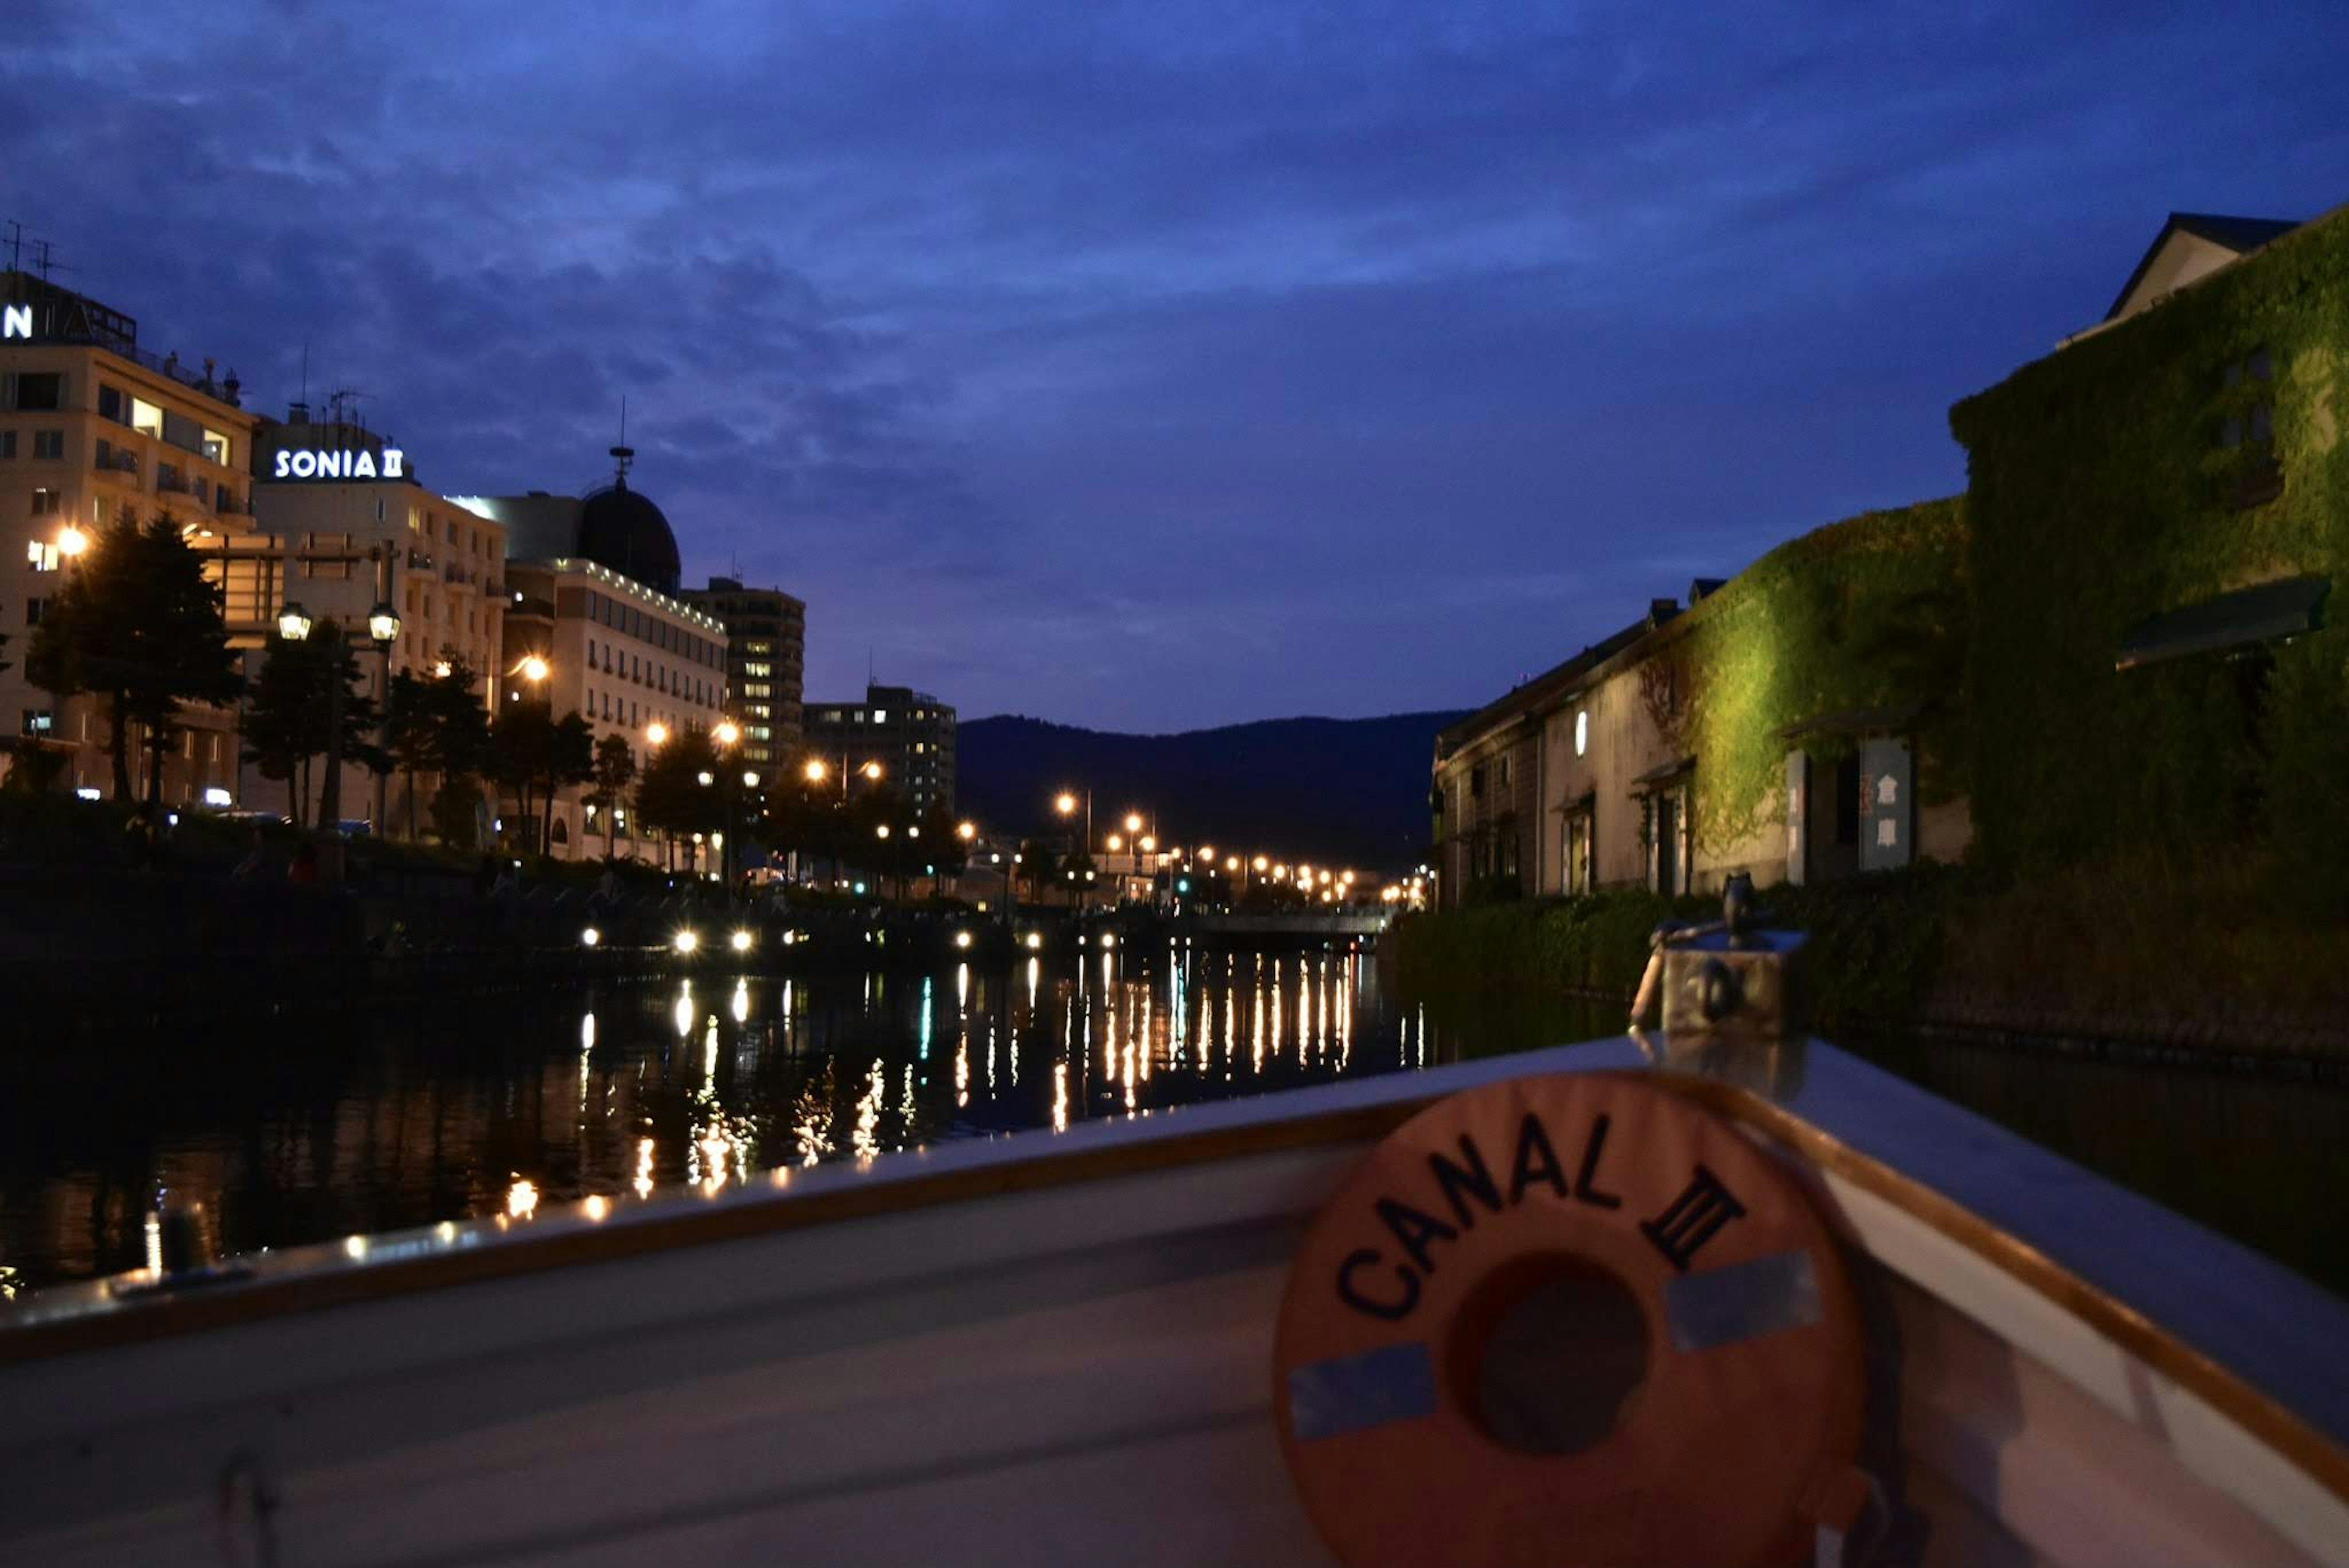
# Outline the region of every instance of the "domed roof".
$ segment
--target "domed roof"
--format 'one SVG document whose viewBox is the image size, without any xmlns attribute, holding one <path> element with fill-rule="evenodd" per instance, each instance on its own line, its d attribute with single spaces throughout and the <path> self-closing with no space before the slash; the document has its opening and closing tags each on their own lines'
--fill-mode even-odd
<svg viewBox="0 0 2349 1568">
<path fill-rule="evenodd" d="M 583 501 L 578 527 L 577 554 L 636 580 L 673 595 L 678 590 L 681 575 L 680 556 L 672 530 L 661 509 L 647 497 L 629 489 L 623 472 L 610 486 L 590 493 Z"/>
</svg>

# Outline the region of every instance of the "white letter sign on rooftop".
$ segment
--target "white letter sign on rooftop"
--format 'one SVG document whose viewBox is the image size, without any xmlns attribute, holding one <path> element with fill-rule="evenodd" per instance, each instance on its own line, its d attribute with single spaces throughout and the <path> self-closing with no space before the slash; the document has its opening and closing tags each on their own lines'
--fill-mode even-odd
<svg viewBox="0 0 2349 1568">
<path fill-rule="evenodd" d="M 17 338 L 30 339 L 33 336 L 33 309 L 31 304 L 0 306 L 0 340 Z"/>
<path fill-rule="evenodd" d="M 396 479 L 404 477 L 404 454 L 401 449 L 388 447 L 382 450 L 380 462 L 372 452 L 352 449 L 279 451 L 274 455 L 274 479 Z"/>
</svg>

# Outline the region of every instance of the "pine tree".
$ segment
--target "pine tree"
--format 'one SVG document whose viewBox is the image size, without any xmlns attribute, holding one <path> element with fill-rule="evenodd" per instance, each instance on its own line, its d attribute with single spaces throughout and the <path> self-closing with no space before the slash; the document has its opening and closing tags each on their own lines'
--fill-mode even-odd
<svg viewBox="0 0 2349 1568">
<path fill-rule="evenodd" d="M 126 518 L 99 531 L 48 607 L 26 649 L 26 673 L 36 684 L 62 697 L 87 692 L 107 697 L 116 798 L 131 796 L 128 736 L 133 722 L 144 726 L 150 764 L 147 799 L 160 803 L 163 756 L 179 732 L 177 717 L 189 702 L 228 702 L 243 686 L 230 649 L 219 589 L 204 576 L 202 560 L 167 517 L 159 515 L 141 526 Z"/>
</svg>

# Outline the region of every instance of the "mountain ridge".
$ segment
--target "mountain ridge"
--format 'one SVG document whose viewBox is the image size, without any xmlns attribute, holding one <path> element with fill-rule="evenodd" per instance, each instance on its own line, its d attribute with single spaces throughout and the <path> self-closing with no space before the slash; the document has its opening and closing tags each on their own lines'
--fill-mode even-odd
<svg viewBox="0 0 2349 1568">
<path fill-rule="evenodd" d="M 1057 827 L 1050 802 L 1061 790 L 1092 791 L 1096 841 L 1117 830 L 1129 809 L 1154 817 L 1158 836 L 1168 844 L 1214 843 L 1219 849 L 1383 870 L 1402 870 L 1423 859 L 1428 835 L 1427 792 L 1434 734 L 1469 711 L 1449 709 L 1348 720 L 1305 714 L 1154 735 L 1098 731 L 1015 713 L 963 722 L 957 732 L 957 794 L 960 810 L 991 832 L 1035 834 Z"/>
</svg>

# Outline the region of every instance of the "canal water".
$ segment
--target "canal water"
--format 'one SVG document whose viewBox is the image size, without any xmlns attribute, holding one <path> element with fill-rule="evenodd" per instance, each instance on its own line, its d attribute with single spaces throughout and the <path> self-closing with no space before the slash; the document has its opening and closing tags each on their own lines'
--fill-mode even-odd
<svg viewBox="0 0 2349 1568">
<path fill-rule="evenodd" d="M 1598 1036 L 1620 1029 L 1619 1008 L 1564 1002 L 1473 1012 L 1391 994 L 1371 954 L 1133 950 L 933 972 L 723 977 L 533 997 L 477 999 L 329 1023 L 186 1023 L 162 1037 L 0 1054 L 0 1292 L 140 1266 L 158 1203 L 204 1203 L 230 1252 L 504 1212 L 597 1194 L 625 1200 L 667 1183 L 725 1184 L 751 1170 L 1179 1106 Z M 2331 1086 L 1896 1042 L 1858 1048 L 1898 1071 L 2349 1293 L 2349 1232 L 2331 1201 L 2349 1092 Z"/>
</svg>

